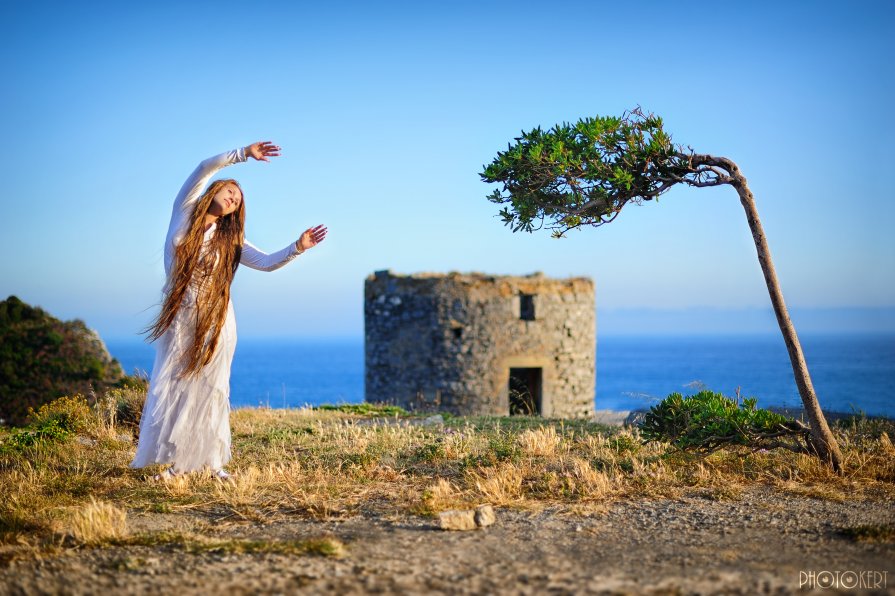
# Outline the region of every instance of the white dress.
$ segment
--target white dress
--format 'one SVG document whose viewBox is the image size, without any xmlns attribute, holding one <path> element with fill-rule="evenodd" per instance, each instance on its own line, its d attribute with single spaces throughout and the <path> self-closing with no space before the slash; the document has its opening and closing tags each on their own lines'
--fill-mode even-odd
<svg viewBox="0 0 895 596">
<path fill-rule="evenodd" d="M 182 355 L 192 344 L 195 315 L 195 287 L 190 286 L 172 324 L 156 342 L 156 354 L 147 396 L 142 413 L 137 452 L 129 467 L 138 468 L 155 463 L 171 463 L 175 472 L 195 471 L 207 467 L 213 470 L 221 469 L 231 458 L 229 386 L 230 369 L 237 339 L 234 312 L 230 303 L 213 358 L 195 376 L 177 378 Z M 191 213 L 213 175 L 223 167 L 246 160 L 244 149 L 238 149 L 204 160 L 184 184 L 175 201 L 164 251 L 164 265 L 169 284 L 175 256 L 175 247 L 182 241 L 187 230 Z M 271 271 L 280 268 L 299 255 L 294 243 L 273 254 L 266 254 L 245 240 L 239 263 L 258 270 Z M 217 229 L 213 224 L 205 234 L 205 241 L 209 240 Z"/>
</svg>

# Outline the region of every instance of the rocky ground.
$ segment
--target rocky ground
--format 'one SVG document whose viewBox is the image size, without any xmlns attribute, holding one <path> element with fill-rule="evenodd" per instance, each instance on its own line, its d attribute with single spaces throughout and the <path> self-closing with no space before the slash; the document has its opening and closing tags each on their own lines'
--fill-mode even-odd
<svg viewBox="0 0 895 596">
<path fill-rule="evenodd" d="M 854 539 L 847 530 L 865 525 L 893 527 L 895 512 L 890 502 L 824 500 L 757 487 L 728 499 L 693 496 L 677 499 L 645 499 L 616 502 L 590 512 L 551 510 L 533 512 L 498 509 L 496 525 L 468 532 L 439 531 L 436 520 L 426 517 L 356 517 L 318 521 L 283 518 L 263 524 L 202 519 L 186 514 L 130 513 L 132 532 L 203 527 L 204 534 L 274 541 L 329 536 L 345 544 L 345 555 L 339 558 L 314 555 L 188 553 L 172 545 L 84 548 L 37 560 L 17 560 L 0 569 L 1 594 L 281 594 L 442 593 L 473 594 L 594 594 L 689 593 L 776 594 L 803 593 L 811 572 L 816 582 L 839 578 L 839 589 L 821 589 L 819 593 L 895 593 L 895 548 L 891 536 L 875 543 Z"/>
</svg>

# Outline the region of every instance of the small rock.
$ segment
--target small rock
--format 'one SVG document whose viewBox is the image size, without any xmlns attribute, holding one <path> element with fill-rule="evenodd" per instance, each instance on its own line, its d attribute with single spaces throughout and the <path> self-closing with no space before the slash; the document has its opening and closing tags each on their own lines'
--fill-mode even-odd
<svg viewBox="0 0 895 596">
<path fill-rule="evenodd" d="M 424 419 L 422 422 L 423 425 L 444 425 L 444 420 L 441 414 L 436 415 L 430 416 Z"/>
<path fill-rule="evenodd" d="M 474 516 L 475 524 L 479 527 L 485 527 L 494 524 L 496 520 L 496 515 L 491 505 L 480 505 L 475 509 Z"/>
<path fill-rule="evenodd" d="M 476 512 L 472 510 L 450 510 L 439 513 L 439 525 L 442 530 L 471 530 L 476 529 Z"/>
</svg>

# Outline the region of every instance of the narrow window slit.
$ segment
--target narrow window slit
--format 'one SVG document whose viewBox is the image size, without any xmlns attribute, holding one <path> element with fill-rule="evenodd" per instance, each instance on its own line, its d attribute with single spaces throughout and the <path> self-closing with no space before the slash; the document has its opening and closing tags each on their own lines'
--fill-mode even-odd
<svg viewBox="0 0 895 596">
<path fill-rule="evenodd" d="M 534 295 L 526 294 L 520 294 L 520 320 L 535 320 L 535 314 Z"/>
</svg>

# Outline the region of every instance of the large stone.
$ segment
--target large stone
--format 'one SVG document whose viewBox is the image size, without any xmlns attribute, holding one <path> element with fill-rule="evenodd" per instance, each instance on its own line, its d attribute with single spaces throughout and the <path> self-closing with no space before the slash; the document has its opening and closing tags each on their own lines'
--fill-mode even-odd
<svg viewBox="0 0 895 596">
<path fill-rule="evenodd" d="M 475 522 L 478 527 L 484 527 L 492 525 L 496 522 L 496 515 L 491 505 L 480 505 L 475 509 L 474 516 Z"/>
<path fill-rule="evenodd" d="M 444 530 L 456 530 L 460 531 L 473 530 L 477 528 L 475 511 L 471 510 L 450 510 L 439 513 L 439 527 Z"/>
</svg>

